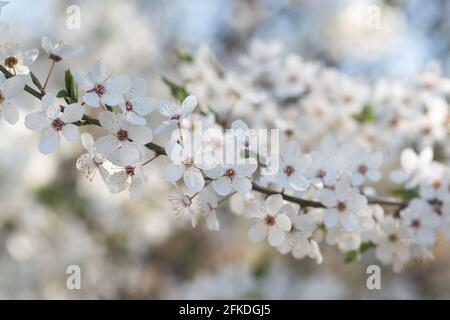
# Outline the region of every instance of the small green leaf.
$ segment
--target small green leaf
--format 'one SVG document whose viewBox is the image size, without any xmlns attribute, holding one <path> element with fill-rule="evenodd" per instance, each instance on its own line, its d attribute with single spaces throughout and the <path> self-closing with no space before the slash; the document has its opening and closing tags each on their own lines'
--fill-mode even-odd
<svg viewBox="0 0 450 320">
<path fill-rule="evenodd" d="M 354 261 L 367 251 L 375 246 L 372 242 L 362 242 L 360 246 L 357 250 L 352 250 L 347 252 L 345 256 L 345 263 L 350 263 Z"/>
<path fill-rule="evenodd" d="M 412 188 L 414 189 L 409 189 L 402 187 L 398 188 L 393 191 L 394 196 L 401 199 L 402 200 L 406 201 L 410 200 L 419 196 L 419 191 L 418 187 Z"/>
<path fill-rule="evenodd" d="M 367 123 L 374 122 L 376 119 L 376 117 L 374 113 L 373 106 L 369 104 L 367 104 L 360 113 L 354 114 L 352 117 L 357 121 L 361 123 Z"/>
<path fill-rule="evenodd" d="M 57 98 L 65 98 L 69 97 L 69 96 L 68 92 L 64 89 L 60 90 L 57 94 Z"/>
<path fill-rule="evenodd" d="M 43 88 L 41 84 L 39 79 L 37 77 L 33 72 L 30 72 L 30 76 L 34 85 L 40 90 L 43 90 Z"/>
<path fill-rule="evenodd" d="M 356 250 L 351 250 L 353 251 L 348 251 L 345 255 L 345 263 L 350 263 L 356 260 L 358 256 L 358 251 Z"/>
<path fill-rule="evenodd" d="M 191 53 L 186 50 L 180 48 L 176 50 L 176 55 L 179 60 L 189 63 L 191 63 L 195 60 L 194 59 Z"/>
<path fill-rule="evenodd" d="M 173 82 L 165 77 L 162 78 L 162 79 L 164 83 L 168 86 L 171 92 L 171 95 L 180 102 L 184 100 L 189 94 L 184 86 L 180 85 L 177 84 Z"/>
<path fill-rule="evenodd" d="M 65 72 L 65 85 L 68 96 L 73 102 L 77 102 L 78 100 L 78 87 L 76 82 L 70 70 L 68 68 Z"/>
</svg>

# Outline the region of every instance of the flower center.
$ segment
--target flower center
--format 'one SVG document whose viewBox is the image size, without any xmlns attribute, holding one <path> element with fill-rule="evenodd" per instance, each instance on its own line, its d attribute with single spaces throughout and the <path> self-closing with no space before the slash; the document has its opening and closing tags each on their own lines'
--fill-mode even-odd
<svg viewBox="0 0 450 320">
<path fill-rule="evenodd" d="M 177 113 L 178 114 L 175 114 L 169 119 L 174 120 L 180 120 L 181 116 L 181 115 Z"/>
<path fill-rule="evenodd" d="M 432 183 L 432 187 L 437 190 L 438 189 L 442 186 L 442 182 L 438 179 L 436 180 Z"/>
<path fill-rule="evenodd" d="M 412 219 L 411 226 L 411 227 L 415 228 L 419 228 L 421 224 L 420 220 L 416 219 L 414 219 L 413 221 Z"/>
<path fill-rule="evenodd" d="M 318 172 L 317 170 L 316 177 L 322 179 L 326 176 L 326 172 L 324 170 L 320 169 Z"/>
<path fill-rule="evenodd" d="M 365 175 L 368 169 L 366 165 L 362 164 L 358 167 L 358 172 L 362 174 L 363 175 Z"/>
<path fill-rule="evenodd" d="M 388 240 L 391 242 L 397 242 L 398 240 L 398 236 L 395 234 L 391 234 L 390 236 L 389 234 Z"/>
<path fill-rule="evenodd" d="M 54 61 L 55 62 L 60 62 L 62 59 L 63 58 L 59 56 L 54 54 L 50 54 L 49 57 L 49 59 Z"/>
<path fill-rule="evenodd" d="M 290 176 L 294 173 L 295 169 L 294 170 L 293 166 L 289 165 L 285 167 L 283 171 L 286 175 L 287 176 L 289 177 Z"/>
<path fill-rule="evenodd" d="M 105 93 L 105 89 L 104 85 L 100 84 L 96 84 L 93 89 L 88 90 L 88 92 L 94 92 L 100 97 L 104 95 Z"/>
<path fill-rule="evenodd" d="M 116 135 L 119 141 L 124 141 L 129 140 L 128 135 L 128 131 L 121 129 L 117 132 L 117 134 Z"/>
<path fill-rule="evenodd" d="M 126 107 L 126 111 L 133 111 L 133 104 L 129 101 L 127 100 L 125 105 Z"/>
<path fill-rule="evenodd" d="M 14 68 L 18 63 L 19 61 L 17 57 L 13 56 L 10 56 L 5 59 L 5 65 L 10 68 Z"/>
<path fill-rule="evenodd" d="M 52 124 L 51 124 L 54 130 L 55 129 L 56 131 L 60 131 L 64 128 L 62 127 L 66 124 L 61 120 L 62 119 L 56 118 L 54 120 L 53 118 Z"/>
<path fill-rule="evenodd" d="M 233 178 L 235 176 L 235 172 L 234 170 L 230 168 L 231 169 L 227 169 L 225 173 L 225 176 L 230 177 L 228 178 Z"/>
<path fill-rule="evenodd" d="M 344 212 L 346 210 L 347 206 L 344 202 L 340 202 L 336 205 L 338 206 L 336 207 L 338 211 Z"/>
<path fill-rule="evenodd" d="M 0 90 L 0 104 L 4 102 L 5 99 Z"/>
<path fill-rule="evenodd" d="M 270 226 L 276 225 L 275 224 L 275 217 L 271 215 L 266 215 L 265 219 L 265 223 Z"/>
<path fill-rule="evenodd" d="M 125 169 L 125 173 L 129 176 L 134 176 L 135 174 L 135 167 L 131 166 L 126 166 Z"/>
</svg>

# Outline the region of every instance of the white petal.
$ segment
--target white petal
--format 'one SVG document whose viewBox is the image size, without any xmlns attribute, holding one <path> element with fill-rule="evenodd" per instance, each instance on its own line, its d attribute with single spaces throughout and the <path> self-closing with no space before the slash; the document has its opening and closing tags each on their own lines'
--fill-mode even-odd
<svg viewBox="0 0 450 320">
<path fill-rule="evenodd" d="M 113 77 L 109 79 L 105 82 L 105 88 L 108 93 L 112 92 L 115 93 L 122 95 L 126 93 L 130 90 L 131 86 L 131 82 L 129 78 L 129 77 L 123 75 L 121 76 Z"/>
<path fill-rule="evenodd" d="M 146 144 L 152 141 L 153 138 L 152 131 L 149 127 L 143 126 L 130 126 L 128 130 L 128 133 L 130 138 L 134 143 L 142 145 Z"/>
<path fill-rule="evenodd" d="M 101 137 L 96 141 L 95 146 L 97 151 L 102 154 L 106 156 L 110 155 L 112 153 L 117 150 L 118 146 L 118 141 L 114 136 L 108 135 L 107 136 Z"/>
<path fill-rule="evenodd" d="M 17 123 L 17 122 L 19 118 L 19 113 L 17 109 L 12 103 L 8 102 L 6 103 L 4 102 L 2 106 L 0 103 L 0 113 L 2 110 L 2 115 L 5 120 L 9 123 L 13 125 L 13 124 Z"/>
<path fill-rule="evenodd" d="M 72 142 L 76 141 L 78 139 L 79 135 L 79 131 L 77 126 L 73 124 L 68 124 L 63 126 L 62 133 L 67 140 L 67 141 Z"/>
<path fill-rule="evenodd" d="M 2 85 L 2 95 L 6 98 L 11 98 L 16 96 L 23 92 L 24 87 L 25 85 L 25 81 L 23 77 L 17 76 L 6 80 Z"/>
<path fill-rule="evenodd" d="M 91 107 L 98 108 L 100 105 L 100 98 L 97 93 L 93 92 L 86 92 L 81 98 L 81 100 Z"/>
<path fill-rule="evenodd" d="M 146 125 L 146 119 L 140 116 L 136 113 L 132 111 L 126 113 L 126 120 L 132 124 L 140 126 L 142 126 Z"/>
<path fill-rule="evenodd" d="M 111 112 L 107 111 L 103 112 L 102 111 L 98 117 L 98 119 L 102 127 L 106 130 L 111 134 L 116 134 L 121 128 L 121 123 L 120 119 Z"/>
<path fill-rule="evenodd" d="M 332 207 L 336 206 L 337 202 L 337 198 L 336 197 L 335 192 L 329 189 L 320 189 L 322 190 L 318 190 L 316 194 L 317 194 L 319 201 L 327 207 L 331 208 Z"/>
<path fill-rule="evenodd" d="M 187 169 L 184 175 L 184 181 L 186 186 L 190 191 L 194 192 L 198 192 L 202 190 L 205 184 L 205 182 L 202 174 L 200 170 L 192 167 Z"/>
<path fill-rule="evenodd" d="M 143 97 L 139 98 L 134 98 L 133 101 L 133 107 L 135 112 L 143 116 L 147 115 L 156 109 L 162 107 L 166 106 L 170 103 L 168 101 L 160 100 L 148 97 Z"/>
<path fill-rule="evenodd" d="M 280 229 L 286 232 L 288 232 L 291 228 L 291 221 L 287 215 L 285 214 L 278 214 L 275 219 L 276 222 L 276 226 Z"/>
<path fill-rule="evenodd" d="M 61 118 L 62 121 L 66 123 L 71 123 L 79 121 L 82 117 L 84 113 L 84 109 L 81 105 L 77 103 L 73 103 L 64 108 L 64 112 L 62 117 Z"/>
<path fill-rule="evenodd" d="M 109 180 L 107 184 L 108 188 L 111 193 L 118 193 L 124 191 L 128 186 L 128 176 L 124 171 L 120 171 L 113 174 L 109 177 Z"/>
<path fill-rule="evenodd" d="M 248 232 L 248 237 L 250 241 L 255 242 L 259 242 L 263 240 L 267 235 L 268 232 L 268 228 L 266 224 L 262 222 L 258 222 L 250 228 Z"/>
<path fill-rule="evenodd" d="M 143 185 L 142 180 L 137 178 L 133 178 L 131 182 L 129 190 L 130 198 L 134 200 L 136 200 L 140 198 L 142 196 L 143 192 Z"/>
<path fill-rule="evenodd" d="M 276 247 L 282 244 L 285 238 L 285 232 L 275 227 L 273 227 L 269 229 L 268 236 L 268 241 L 271 246 Z"/>
<path fill-rule="evenodd" d="M 82 143 L 86 150 L 87 150 L 91 153 L 94 153 L 95 146 L 95 142 L 91 134 L 89 133 L 84 133 L 81 135 L 81 139 Z"/>
<path fill-rule="evenodd" d="M 329 228 L 336 226 L 338 222 L 339 216 L 339 215 L 335 210 L 331 209 L 332 210 L 327 210 L 324 214 L 324 221 L 325 225 Z"/>
<path fill-rule="evenodd" d="M 146 80 L 142 78 L 139 77 L 132 80 L 130 89 L 129 94 L 130 95 L 134 97 L 142 97 L 146 95 L 147 91 L 148 84 Z"/>
<path fill-rule="evenodd" d="M 241 194 L 245 194 L 251 191 L 252 187 L 252 183 L 251 182 L 248 178 L 244 177 L 236 177 L 232 180 L 232 184 L 233 188 Z"/>
<path fill-rule="evenodd" d="M 122 94 L 114 92 L 107 92 L 101 97 L 100 98 L 101 103 L 105 105 L 114 106 L 122 104 L 125 100 Z"/>
<path fill-rule="evenodd" d="M 213 181 L 213 187 L 216 192 L 220 195 L 224 196 L 229 194 L 231 192 L 232 188 L 231 180 L 229 178 L 225 177 L 221 177 L 217 180 Z"/>
<path fill-rule="evenodd" d="M 35 131 L 41 132 L 46 129 L 50 126 L 50 121 L 43 112 L 36 112 L 30 114 L 26 116 L 25 121 L 25 126 L 29 129 Z"/>
<path fill-rule="evenodd" d="M 359 225 L 359 221 L 357 217 L 355 215 L 351 214 L 342 214 L 340 218 L 340 223 L 344 229 L 351 232 L 356 230 L 357 229 Z"/>
<path fill-rule="evenodd" d="M 191 95 L 187 97 L 186 97 L 181 106 L 181 112 L 182 118 L 184 118 L 188 116 L 194 109 L 197 105 L 197 99 L 195 96 Z"/>
<path fill-rule="evenodd" d="M 271 215 L 277 215 L 283 205 L 283 199 L 281 195 L 277 194 L 276 195 L 272 195 L 267 198 L 264 203 L 264 205 L 267 210 Z"/>
<path fill-rule="evenodd" d="M 178 165 L 171 163 L 166 167 L 165 172 L 166 179 L 171 182 L 175 182 L 179 180 L 184 174 L 184 166 L 182 165 Z"/>
<path fill-rule="evenodd" d="M 60 140 L 59 135 L 55 130 L 49 129 L 42 136 L 40 140 L 39 147 L 40 152 L 44 154 L 48 154 L 52 153 L 58 149 L 59 143 Z"/>
<path fill-rule="evenodd" d="M 138 148 L 134 144 L 128 143 L 122 143 L 122 145 L 120 149 L 119 148 L 119 153 L 120 161 L 125 165 L 133 165 L 137 163 L 140 159 L 140 152 Z"/>
<path fill-rule="evenodd" d="M 381 179 L 381 175 L 379 171 L 377 170 L 369 170 L 366 174 L 366 175 L 372 182 L 376 182 L 380 180 Z"/>
</svg>

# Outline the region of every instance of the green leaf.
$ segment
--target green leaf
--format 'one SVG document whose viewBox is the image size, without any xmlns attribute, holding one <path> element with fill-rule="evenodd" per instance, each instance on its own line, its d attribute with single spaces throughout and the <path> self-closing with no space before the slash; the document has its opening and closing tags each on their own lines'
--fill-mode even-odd
<svg viewBox="0 0 450 320">
<path fill-rule="evenodd" d="M 65 85 L 68 96 L 73 102 L 77 102 L 78 100 L 78 87 L 76 82 L 70 70 L 68 68 L 65 72 Z"/>
<path fill-rule="evenodd" d="M 371 242 L 362 242 L 360 246 L 357 250 L 352 250 L 347 252 L 345 256 L 345 263 L 350 263 L 354 261 L 367 251 L 376 246 Z"/>
<path fill-rule="evenodd" d="M 57 98 L 68 98 L 69 96 L 68 92 L 64 89 L 60 90 L 57 94 Z"/>
<path fill-rule="evenodd" d="M 30 72 L 30 76 L 34 85 L 40 90 L 42 91 L 43 90 L 43 86 L 41 85 L 40 81 L 37 77 L 33 72 Z"/>
<path fill-rule="evenodd" d="M 176 55 L 179 60 L 189 63 L 191 63 L 195 60 L 194 59 L 191 53 L 186 50 L 180 48 L 176 50 Z"/>
<path fill-rule="evenodd" d="M 345 263 L 350 263 L 356 260 L 358 256 L 358 251 L 356 250 L 351 250 L 353 251 L 348 251 L 345 255 Z"/>
<path fill-rule="evenodd" d="M 408 189 L 403 187 L 402 187 L 395 189 L 393 192 L 394 196 L 401 199 L 402 200 L 406 201 L 410 200 L 419 196 L 419 189 L 420 188 L 416 187 L 412 189 Z"/>
<path fill-rule="evenodd" d="M 358 113 L 351 116 L 357 121 L 361 123 L 367 123 L 374 122 L 376 119 L 376 117 L 374 113 L 373 106 L 369 104 L 367 104 L 360 113 Z"/>
<path fill-rule="evenodd" d="M 184 86 L 180 85 L 177 84 L 173 82 L 165 77 L 162 78 L 162 79 L 165 84 L 169 87 L 171 94 L 174 98 L 181 102 L 186 98 L 189 94 Z"/>
</svg>

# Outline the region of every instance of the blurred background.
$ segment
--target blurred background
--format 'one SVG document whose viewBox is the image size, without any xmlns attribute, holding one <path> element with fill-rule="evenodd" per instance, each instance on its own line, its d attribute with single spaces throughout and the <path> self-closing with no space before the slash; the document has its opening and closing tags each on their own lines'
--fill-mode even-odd
<svg viewBox="0 0 450 320">
<path fill-rule="evenodd" d="M 25 95 L 23 99 L 21 120 L 15 127 L 1 122 L 0 152 L 0 298 L 78 299 L 143 298 L 270 298 L 278 299 L 351 298 L 450 298 L 450 256 L 445 245 L 437 245 L 433 262 L 415 262 L 400 274 L 393 274 L 390 268 L 382 268 L 382 290 L 368 290 L 366 286 L 366 268 L 375 261 L 369 252 L 361 261 L 345 264 L 343 255 L 334 248 L 323 247 L 324 262 L 320 266 L 306 259 L 301 261 L 280 254 L 265 244 L 252 244 L 247 239 L 248 221 L 231 213 L 225 204 L 219 212 L 222 227 L 219 232 L 211 232 L 202 226 L 194 230 L 187 221 L 175 219 L 166 197 L 173 191 L 161 174 L 165 159 L 159 159 L 145 171 L 149 178 L 145 195 L 140 201 L 130 201 L 127 192 L 111 196 L 97 176 L 91 183 L 75 169 L 75 159 L 83 152 L 80 145 L 63 143 L 59 152 L 51 156 L 41 155 L 37 149 L 38 137 L 23 126 L 23 115 L 38 107 L 38 103 Z M 161 82 L 161 75 L 173 75 L 176 68 L 176 49 L 196 50 L 203 43 L 209 44 L 224 66 L 234 66 L 252 39 L 279 39 L 288 52 L 298 53 L 306 59 L 317 60 L 351 74 L 358 74 L 371 78 L 386 76 L 408 79 L 432 60 L 440 60 L 447 75 L 450 65 L 450 21 L 450 2 L 443 0 L 379 1 L 195 0 L 101 1 L 13 0 L 3 9 L 1 20 L 9 23 L 15 40 L 27 48 L 40 48 L 40 36 L 49 35 L 73 44 L 85 44 L 85 53 L 59 66 L 54 74 L 52 85 L 62 81 L 64 70 L 68 65 L 85 73 L 96 59 L 103 58 L 111 72 L 145 77 L 150 83 L 149 95 L 161 98 L 169 98 L 168 90 Z M 369 30 L 362 19 L 368 7 L 374 4 L 382 8 L 381 30 Z M 66 289 L 66 267 L 73 264 L 79 265 L 82 273 L 82 290 Z M 81 29 L 67 29 L 67 8 L 71 5 L 80 6 Z M 33 72 L 44 78 L 50 62 L 41 56 L 33 66 Z"/>
</svg>

